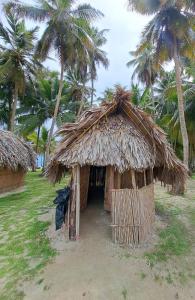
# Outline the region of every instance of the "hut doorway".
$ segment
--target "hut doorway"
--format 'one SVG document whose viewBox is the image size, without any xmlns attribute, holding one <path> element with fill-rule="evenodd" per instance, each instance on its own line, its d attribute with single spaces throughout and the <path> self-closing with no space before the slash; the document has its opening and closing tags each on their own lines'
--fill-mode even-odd
<svg viewBox="0 0 195 300">
<path fill-rule="evenodd" d="M 88 195 L 88 199 L 87 203 L 90 205 L 97 204 L 95 205 L 101 206 L 99 205 L 103 206 L 104 202 L 105 184 L 106 171 L 106 167 L 91 166 L 90 169 L 89 182 Z"/>
</svg>

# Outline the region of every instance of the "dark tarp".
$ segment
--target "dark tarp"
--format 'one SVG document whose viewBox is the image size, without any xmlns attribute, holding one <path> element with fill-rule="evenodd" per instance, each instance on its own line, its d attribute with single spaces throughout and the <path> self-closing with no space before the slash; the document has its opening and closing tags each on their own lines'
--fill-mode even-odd
<svg viewBox="0 0 195 300">
<path fill-rule="evenodd" d="M 66 188 L 56 191 L 58 195 L 53 202 L 53 203 L 57 205 L 56 208 L 55 220 L 56 226 L 56 230 L 60 229 L 65 221 L 65 215 L 68 208 L 68 203 L 70 196 L 70 187 L 66 187 Z"/>
</svg>

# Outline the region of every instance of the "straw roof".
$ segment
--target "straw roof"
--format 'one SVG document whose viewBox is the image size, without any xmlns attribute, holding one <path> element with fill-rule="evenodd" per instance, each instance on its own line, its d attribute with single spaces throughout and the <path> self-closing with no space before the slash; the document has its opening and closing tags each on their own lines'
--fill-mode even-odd
<svg viewBox="0 0 195 300">
<path fill-rule="evenodd" d="M 0 168 L 7 168 L 16 171 L 21 168 L 25 171 L 27 171 L 30 166 L 33 170 L 35 167 L 35 154 L 33 150 L 30 145 L 21 140 L 16 136 L 12 133 L 8 131 L 0 130 Z"/>
<path fill-rule="evenodd" d="M 184 182 L 187 175 L 187 171 L 184 165 L 178 159 L 167 141 L 165 133 L 153 121 L 151 117 L 130 102 L 130 93 L 118 88 L 112 102 L 104 102 L 100 107 L 87 109 L 79 118 L 76 123 L 66 123 L 59 129 L 58 134 L 62 136 L 61 142 L 49 164 L 46 171 L 46 176 L 53 182 L 59 181 L 63 175 L 66 169 L 78 164 L 81 166 L 86 165 L 90 165 L 103 166 L 112 165 L 121 173 L 129 169 L 133 169 L 137 171 L 142 171 L 149 168 L 156 168 L 161 172 L 156 172 L 156 177 L 169 184 L 173 184 L 177 181 Z"/>
</svg>

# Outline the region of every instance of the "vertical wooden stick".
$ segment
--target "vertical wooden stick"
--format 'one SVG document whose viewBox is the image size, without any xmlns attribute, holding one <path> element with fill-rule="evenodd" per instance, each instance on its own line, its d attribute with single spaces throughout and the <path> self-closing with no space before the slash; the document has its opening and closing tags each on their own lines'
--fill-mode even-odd
<svg viewBox="0 0 195 300">
<path fill-rule="evenodd" d="M 74 168 L 76 168 L 76 240 L 79 239 L 79 235 L 80 221 L 80 166 L 78 165 Z"/>
<path fill-rule="evenodd" d="M 136 189 L 136 185 L 135 172 L 134 170 L 131 170 L 132 177 L 132 181 L 133 189 Z"/>
<path fill-rule="evenodd" d="M 147 184 L 146 177 L 146 171 L 144 169 L 144 186 L 148 185 Z"/>
</svg>

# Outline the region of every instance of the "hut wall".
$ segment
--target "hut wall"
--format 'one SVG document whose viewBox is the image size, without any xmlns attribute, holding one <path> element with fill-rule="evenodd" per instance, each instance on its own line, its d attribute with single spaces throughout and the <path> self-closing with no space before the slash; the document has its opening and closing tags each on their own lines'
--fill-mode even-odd
<svg viewBox="0 0 195 300">
<path fill-rule="evenodd" d="M 148 236 L 152 230 L 152 226 L 154 222 L 155 215 L 154 206 L 154 188 L 153 183 L 140 189 L 132 189 L 112 190 L 112 210 L 111 208 L 112 216 L 112 238 L 115 243 L 128 244 L 138 244 L 146 240 Z"/>
<path fill-rule="evenodd" d="M 18 170 L 17 172 L 13 172 L 12 170 L 5 168 L 1 169 L 0 170 L 0 194 L 13 191 L 23 186 L 24 184 L 24 180 L 25 172 L 22 170 Z"/>
<path fill-rule="evenodd" d="M 90 167 L 91 166 L 84 166 L 80 168 L 80 206 L 81 210 L 84 210 L 87 206 L 88 191 L 89 185 Z"/>
<path fill-rule="evenodd" d="M 130 189 L 132 189 L 133 188 L 132 183 L 132 179 L 131 170 L 127 170 L 129 171 L 125 171 L 121 176 L 121 189 L 127 189 L 125 188 Z"/>
</svg>

